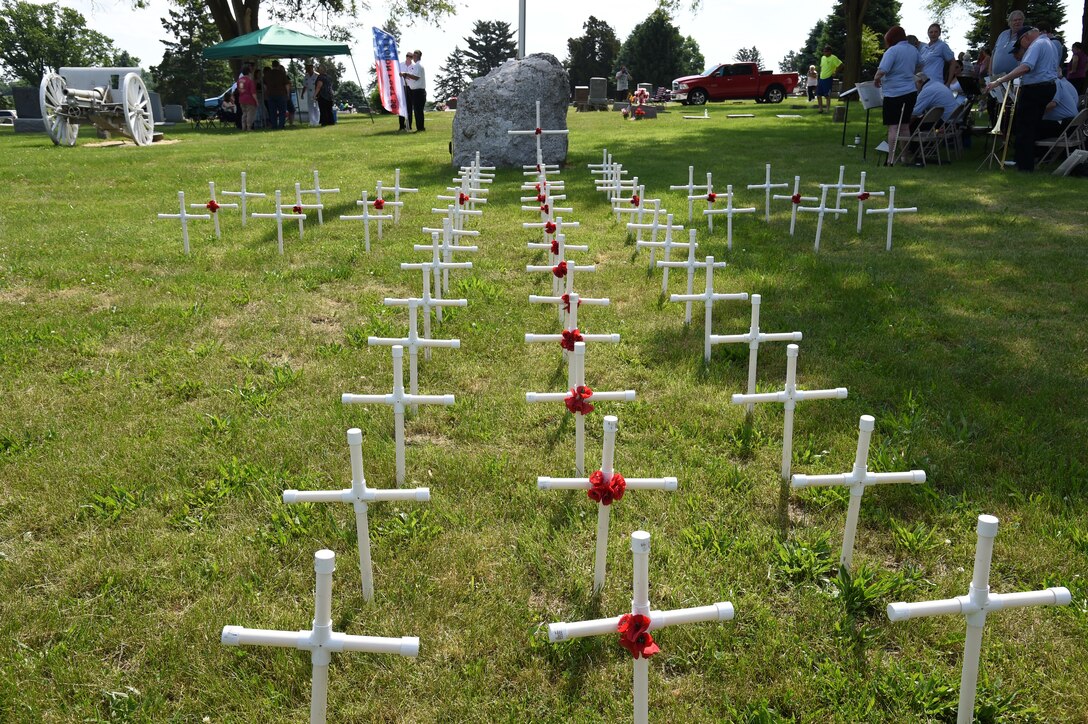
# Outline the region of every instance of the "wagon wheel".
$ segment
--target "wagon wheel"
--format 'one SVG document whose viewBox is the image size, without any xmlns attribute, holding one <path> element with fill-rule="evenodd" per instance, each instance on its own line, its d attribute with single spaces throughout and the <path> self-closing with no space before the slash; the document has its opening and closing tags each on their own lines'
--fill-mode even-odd
<svg viewBox="0 0 1088 724">
<path fill-rule="evenodd" d="M 130 73 L 125 76 L 123 84 L 123 108 L 125 116 L 125 125 L 128 133 L 139 146 L 151 145 L 153 137 L 153 123 L 150 99 L 147 89 L 140 76 L 135 73 Z"/>
<path fill-rule="evenodd" d="M 79 126 L 60 111 L 66 103 L 66 82 L 61 75 L 53 73 L 48 73 L 43 77 L 40 87 L 40 105 L 45 129 L 55 145 L 74 146 L 77 138 Z"/>
</svg>

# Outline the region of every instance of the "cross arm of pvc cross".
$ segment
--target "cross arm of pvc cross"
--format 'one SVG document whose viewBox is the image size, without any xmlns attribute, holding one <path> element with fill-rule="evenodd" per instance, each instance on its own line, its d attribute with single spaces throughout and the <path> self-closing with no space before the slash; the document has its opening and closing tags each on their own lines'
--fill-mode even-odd
<svg viewBox="0 0 1088 724">
<path fill-rule="evenodd" d="M 293 648 L 312 651 L 322 649 L 330 652 L 353 651 L 374 653 L 395 654 L 407 657 L 417 657 L 419 650 L 419 637 L 381 637 L 350 635 L 337 632 L 329 632 L 326 638 L 313 631 L 306 630 L 294 632 L 247 628 L 238 626 L 224 626 L 221 635 L 221 643 L 228 646 L 259 645 Z"/>
<path fill-rule="evenodd" d="M 608 392 L 601 392 L 594 390 L 590 399 L 594 403 L 598 402 L 619 401 L 627 402 L 634 401 L 636 396 L 636 392 L 631 390 Z M 570 395 L 569 391 L 557 393 L 544 393 L 526 392 L 526 402 L 562 402 Z"/>
<path fill-rule="evenodd" d="M 797 332 L 779 333 L 758 333 L 754 335 L 750 332 L 742 334 L 724 335 L 712 335 L 712 339 L 717 343 L 760 343 L 765 342 L 802 341 L 803 337 L 803 333 L 798 331 Z"/>
<path fill-rule="evenodd" d="M 898 621 L 951 614 L 971 614 L 1042 605 L 1068 605 L 1071 601 L 1071 593 L 1066 587 L 1052 587 L 1046 589 L 1028 592 L 1000 593 L 989 593 L 985 603 L 981 604 L 972 601 L 968 595 L 947 599 L 911 603 L 903 602 L 890 603 L 887 607 L 887 615 L 891 621 Z"/>
<path fill-rule="evenodd" d="M 473 268 L 472 262 L 432 262 L 406 263 L 401 263 L 400 268 L 403 270 L 425 270 L 432 271 L 436 268 L 441 269 L 469 269 Z"/>
<path fill-rule="evenodd" d="M 478 246 L 474 245 L 446 244 L 440 244 L 438 248 L 441 249 L 447 249 L 459 251 L 477 252 L 479 250 Z M 412 248 L 416 251 L 432 251 L 435 247 L 430 244 L 415 244 Z"/>
<path fill-rule="evenodd" d="M 560 296 L 529 295 L 529 303 L 561 304 L 566 301 Z M 583 305 L 594 306 L 610 306 L 610 298 L 590 298 L 578 296 L 578 302 Z"/>
<path fill-rule="evenodd" d="M 694 294 L 674 294 L 670 295 L 670 301 L 674 302 L 701 301 L 711 300 L 712 301 L 737 300 L 748 300 L 749 294 L 741 291 L 740 293 L 714 293 L 708 296 L 706 293 Z M 686 266 L 684 263 L 680 266 Z"/>
<path fill-rule="evenodd" d="M 818 475 L 809 475 L 797 474 L 792 476 L 791 483 L 793 488 L 844 486 L 902 483 L 918 484 L 926 482 L 926 473 L 922 470 L 912 470 L 905 472 L 896 472 L 878 473 L 868 472 L 859 475 L 857 471 L 849 473 Z"/>
<path fill-rule="evenodd" d="M 665 611 L 651 611 L 649 630 L 653 631 L 670 626 L 692 623 L 732 620 L 735 612 L 731 602 L 718 602 L 711 605 Z M 548 625 L 549 641 L 554 643 L 577 638 L 615 633 L 621 617 L 613 617 L 577 622 L 559 622 Z"/>
<path fill-rule="evenodd" d="M 538 490 L 590 490 L 593 486 L 588 478 L 563 478 L 540 476 L 537 479 Z M 678 487 L 678 481 L 677 477 L 651 478 L 633 478 L 624 476 L 627 489 L 636 490 L 656 490 L 675 491 Z M 593 399 L 598 395 L 595 391 Z"/>
</svg>

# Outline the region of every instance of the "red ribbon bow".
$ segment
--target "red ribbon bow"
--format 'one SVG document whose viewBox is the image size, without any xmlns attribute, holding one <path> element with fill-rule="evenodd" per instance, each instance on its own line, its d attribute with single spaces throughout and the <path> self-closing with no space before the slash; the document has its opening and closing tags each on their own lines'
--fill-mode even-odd
<svg viewBox="0 0 1088 724">
<path fill-rule="evenodd" d="M 611 477 L 606 483 L 602 470 L 597 470 L 589 478 L 592 487 L 587 493 L 589 498 L 606 506 L 622 499 L 626 488 L 625 478 L 619 473 L 612 473 Z"/>
<path fill-rule="evenodd" d="M 563 349 L 573 352 L 576 341 L 577 342 L 583 341 L 583 336 L 576 327 L 574 330 L 567 330 L 565 329 L 562 331 L 560 344 Z M 569 302 L 567 305 L 567 311 L 569 311 Z"/>
<path fill-rule="evenodd" d="M 469 200 L 469 196 L 463 193 L 459 193 L 458 197 L 458 201 L 460 205 L 464 205 Z"/>
<path fill-rule="evenodd" d="M 864 201 L 869 199 L 870 197 L 870 193 L 868 192 L 860 192 L 857 197 L 859 201 Z"/>
<path fill-rule="evenodd" d="M 547 199 L 548 198 L 542 193 L 537 195 L 537 201 L 540 203 L 544 203 Z"/>
<path fill-rule="evenodd" d="M 560 261 L 557 265 L 552 268 L 552 272 L 555 277 L 560 278 L 564 278 L 567 274 L 568 269 L 566 260 Z"/>
<path fill-rule="evenodd" d="M 641 200 L 639 196 L 636 194 L 631 196 L 630 203 L 634 206 L 638 206 Z"/>
<path fill-rule="evenodd" d="M 564 401 L 567 408 L 571 413 L 585 415 L 590 413 L 594 410 L 594 406 L 588 402 L 593 393 L 589 387 L 585 386 L 580 386 L 570 389 L 570 394 L 566 397 Z"/>
<path fill-rule="evenodd" d="M 707 194 L 707 198 L 708 202 L 712 203 L 716 202 L 717 194 L 712 192 Z"/>
<path fill-rule="evenodd" d="M 303 214 L 303 210 L 301 206 L 302 205 L 295 205 L 292 209 L 293 213 L 298 215 Z"/>
<path fill-rule="evenodd" d="M 542 133 L 542 128 L 538 127 L 536 128 L 535 129 L 535 135 L 541 135 Z"/>
<path fill-rule="evenodd" d="M 557 240 L 551 240 L 551 254 L 555 255 L 559 255 L 559 244 Z"/>
<path fill-rule="evenodd" d="M 374 202 L 374 208 L 377 210 L 381 210 L 384 208 L 385 202 L 383 198 L 377 198 Z"/>
<path fill-rule="evenodd" d="M 542 184 L 539 183 L 535 184 L 535 190 L 538 192 L 542 191 L 541 190 L 541 185 Z"/>
<path fill-rule="evenodd" d="M 802 199 L 801 200 L 801 196 L 799 193 L 792 195 L 791 200 L 793 204 L 800 204 Z"/>
<path fill-rule="evenodd" d="M 620 618 L 617 628 L 620 634 L 619 644 L 631 653 L 634 659 L 641 657 L 648 658 L 660 651 L 649 632 L 650 618 L 640 614 L 626 614 Z"/>
<path fill-rule="evenodd" d="M 214 199 L 207 202 L 206 207 L 212 214 L 216 213 L 220 206 Z"/>
<path fill-rule="evenodd" d="M 553 222 L 549 221 L 545 223 L 544 229 L 546 233 L 550 235 L 555 233 L 557 229 L 557 225 Z"/>
<path fill-rule="evenodd" d="M 546 214 L 550 212 L 550 208 L 548 204 L 542 204 L 540 207 L 540 211 Z"/>
<path fill-rule="evenodd" d="M 564 311 L 570 313 L 570 294 L 564 294 L 560 297 L 564 306 Z M 582 299 L 578 299 L 578 304 L 579 308 L 582 304 Z"/>
</svg>

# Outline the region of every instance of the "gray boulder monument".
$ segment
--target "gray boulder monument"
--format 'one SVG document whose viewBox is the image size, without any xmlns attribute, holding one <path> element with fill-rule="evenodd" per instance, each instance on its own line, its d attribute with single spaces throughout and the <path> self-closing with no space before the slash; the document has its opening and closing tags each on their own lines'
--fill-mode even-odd
<svg viewBox="0 0 1088 724">
<path fill-rule="evenodd" d="M 531 130 L 537 127 L 536 101 L 540 101 L 540 128 L 547 130 L 566 130 L 570 88 L 568 73 L 554 55 L 541 53 L 531 55 L 521 60 L 509 60 L 483 77 L 475 79 L 458 97 L 458 105 L 453 124 L 452 153 L 453 166 L 458 167 L 472 163 L 478 150 L 482 165 L 501 167 L 518 167 L 536 164 L 536 135 L 510 136 L 508 130 Z M 551 164 L 564 164 L 568 154 L 568 134 L 542 134 L 540 138 L 544 162 Z"/>
</svg>

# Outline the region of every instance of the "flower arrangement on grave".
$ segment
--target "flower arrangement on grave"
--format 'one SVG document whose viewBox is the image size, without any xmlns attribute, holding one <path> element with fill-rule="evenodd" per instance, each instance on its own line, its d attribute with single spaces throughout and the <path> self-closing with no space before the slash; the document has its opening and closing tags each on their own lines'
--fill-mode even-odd
<svg viewBox="0 0 1088 724">
<path fill-rule="evenodd" d="M 563 329 L 561 335 L 560 346 L 565 350 L 573 352 L 575 343 L 581 341 L 584 339 L 578 328 L 571 330 Z M 567 311 L 569 311 L 569 300 L 567 303 L 568 308 Z"/>
<path fill-rule="evenodd" d="M 643 88 L 638 88 L 631 96 L 631 106 L 633 109 L 632 116 L 634 120 L 640 120 L 647 114 L 643 107 L 649 100 L 649 93 Z"/>
<path fill-rule="evenodd" d="M 607 506 L 622 499 L 626 489 L 626 481 L 621 474 L 613 472 L 609 480 L 605 481 L 603 471 L 598 470 L 589 476 L 591 487 L 587 492 L 589 499 Z"/>
<path fill-rule="evenodd" d="M 590 413 L 594 410 L 594 406 L 587 401 L 592 397 L 593 393 L 592 389 L 587 386 L 581 385 L 570 389 L 570 394 L 563 400 L 567 408 L 572 414 L 580 414 L 585 415 Z"/>
<path fill-rule="evenodd" d="M 634 115 L 636 120 L 640 120 L 644 117 L 646 113 L 644 109 L 640 106 L 635 108 Z"/>
</svg>

